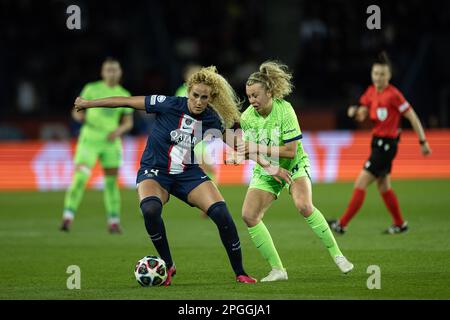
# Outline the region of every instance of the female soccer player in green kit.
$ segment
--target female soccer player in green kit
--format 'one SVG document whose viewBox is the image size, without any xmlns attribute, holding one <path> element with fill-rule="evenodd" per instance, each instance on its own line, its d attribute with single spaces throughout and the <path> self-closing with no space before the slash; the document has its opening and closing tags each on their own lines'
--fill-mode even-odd
<svg viewBox="0 0 450 320">
<path fill-rule="evenodd" d="M 65 195 L 64 204 L 63 221 L 61 227 L 61 231 L 68 231 L 81 202 L 92 168 L 99 159 L 104 171 L 104 200 L 108 221 L 108 230 L 112 233 L 121 233 L 120 222 L 120 194 L 117 180 L 118 172 L 122 159 L 122 146 L 120 137 L 133 127 L 133 109 L 125 108 L 109 109 L 104 108 L 100 109 L 89 109 L 84 112 L 72 112 L 73 119 L 83 123 L 78 140 L 74 161 L 75 169 L 71 184 Z M 102 80 L 96 82 L 88 83 L 83 89 L 80 96 L 86 99 L 94 99 L 115 96 L 130 96 L 130 93 L 119 84 L 122 74 L 121 66 L 117 60 L 108 57 L 103 63 L 101 71 Z"/>
<path fill-rule="evenodd" d="M 302 146 L 301 140 L 302 135 L 296 114 L 290 103 L 282 98 L 291 93 L 292 87 L 291 80 L 292 76 L 285 65 L 271 61 L 266 61 L 260 66 L 259 71 L 251 74 L 246 83 L 246 93 L 251 104 L 241 116 L 241 126 L 245 143 L 245 152 L 247 156 L 254 154 L 267 157 L 269 161 L 277 163 L 278 167 L 290 170 L 292 182 L 289 184 L 270 175 L 258 164 L 254 168 L 252 178 L 243 204 L 242 215 L 252 240 L 260 253 L 268 262 L 272 268 L 269 274 L 260 281 L 264 282 L 269 281 L 287 280 L 288 276 L 272 240 L 271 236 L 262 219 L 265 213 L 273 202 L 279 195 L 284 187 L 288 187 L 295 205 L 297 209 L 328 250 L 334 261 L 343 273 L 349 273 L 353 268 L 353 264 L 348 261 L 341 252 L 323 215 L 312 203 L 312 192 L 309 159 Z"/>
</svg>

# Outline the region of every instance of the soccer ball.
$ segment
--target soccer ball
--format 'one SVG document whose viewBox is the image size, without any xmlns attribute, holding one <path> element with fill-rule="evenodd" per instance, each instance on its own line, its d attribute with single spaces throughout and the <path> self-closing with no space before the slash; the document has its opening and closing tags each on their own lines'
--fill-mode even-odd
<svg viewBox="0 0 450 320">
<path fill-rule="evenodd" d="M 167 277 L 167 268 L 165 262 L 160 258 L 156 256 L 145 256 L 136 263 L 134 275 L 137 281 L 142 287 L 158 286 L 163 284 Z"/>
</svg>

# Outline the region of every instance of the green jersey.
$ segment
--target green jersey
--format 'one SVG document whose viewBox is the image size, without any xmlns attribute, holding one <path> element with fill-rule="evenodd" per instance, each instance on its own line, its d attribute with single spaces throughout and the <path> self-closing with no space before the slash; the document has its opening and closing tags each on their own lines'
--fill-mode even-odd
<svg viewBox="0 0 450 320">
<path fill-rule="evenodd" d="M 299 162 L 303 158 L 307 155 L 304 150 L 300 141 L 302 134 L 295 111 L 289 102 L 281 99 L 273 99 L 272 109 L 269 115 L 265 117 L 261 116 L 251 105 L 243 112 L 240 121 L 241 127 L 244 133 L 243 137 L 245 141 L 249 141 L 269 146 L 281 146 L 293 141 L 297 141 L 297 154 L 293 159 L 272 157 L 266 157 L 272 164 L 277 165 L 291 171 L 293 166 Z M 265 172 L 258 163 L 254 169 L 254 174 L 265 174 Z"/>
<path fill-rule="evenodd" d="M 130 108 L 94 108 L 86 110 L 85 120 L 80 133 L 80 138 L 87 137 L 91 140 L 102 141 L 106 141 L 108 135 L 119 127 L 122 114 L 123 115 L 128 114 L 132 114 L 134 110 Z M 117 96 L 130 96 L 130 93 L 120 85 L 112 87 L 107 86 L 104 81 L 95 81 L 97 82 L 88 83 L 83 89 L 80 95 L 82 98 L 89 99 L 96 99 Z"/>
<path fill-rule="evenodd" d="M 175 95 L 175 96 L 182 97 L 187 97 L 188 93 L 188 88 L 186 83 L 185 83 L 182 85 L 176 90 Z"/>
</svg>

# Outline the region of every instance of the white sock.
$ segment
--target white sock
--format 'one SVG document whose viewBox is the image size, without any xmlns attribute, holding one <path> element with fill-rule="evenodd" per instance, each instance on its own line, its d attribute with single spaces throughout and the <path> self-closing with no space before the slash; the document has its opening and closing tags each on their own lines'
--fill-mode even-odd
<svg viewBox="0 0 450 320">
<path fill-rule="evenodd" d="M 115 224 L 119 224 L 120 222 L 120 218 L 118 217 L 111 217 L 109 218 L 108 219 L 108 224 L 110 225 Z"/>
<path fill-rule="evenodd" d="M 73 220 L 74 219 L 74 215 L 73 211 L 66 209 L 65 209 L 63 213 L 63 219 Z"/>
</svg>

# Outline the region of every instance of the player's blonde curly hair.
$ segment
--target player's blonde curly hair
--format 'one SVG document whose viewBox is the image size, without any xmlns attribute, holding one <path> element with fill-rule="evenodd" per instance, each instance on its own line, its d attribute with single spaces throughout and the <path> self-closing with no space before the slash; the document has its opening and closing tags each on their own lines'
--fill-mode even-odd
<svg viewBox="0 0 450 320">
<path fill-rule="evenodd" d="M 194 84 L 203 84 L 209 86 L 211 89 L 211 99 L 209 104 L 219 115 L 222 119 L 226 128 L 233 127 L 234 123 L 239 122 L 240 116 L 240 108 L 242 103 L 233 89 L 224 77 L 219 74 L 215 66 L 202 67 L 199 71 L 190 76 L 188 80 L 187 79 L 188 92 L 190 92 Z"/>
<path fill-rule="evenodd" d="M 277 61 L 272 61 L 268 60 L 261 64 L 258 71 L 251 74 L 248 79 L 246 83 L 247 86 L 250 86 L 256 83 L 259 83 L 263 85 L 267 91 L 271 93 L 274 98 L 282 99 L 283 98 L 291 93 L 293 89 L 293 85 L 291 81 L 292 75 L 289 71 L 288 66 Z"/>
</svg>

